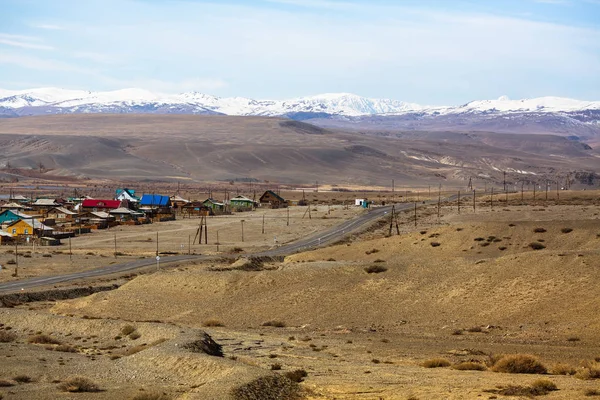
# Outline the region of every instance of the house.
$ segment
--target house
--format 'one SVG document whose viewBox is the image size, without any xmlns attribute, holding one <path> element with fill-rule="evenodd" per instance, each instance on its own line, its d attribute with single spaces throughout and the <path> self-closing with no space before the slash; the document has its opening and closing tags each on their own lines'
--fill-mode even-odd
<svg viewBox="0 0 600 400">
<path fill-rule="evenodd" d="M 192 216 L 203 216 L 214 215 L 211 208 L 205 206 L 203 202 L 197 201 L 192 201 L 181 207 L 181 213 L 185 219 L 186 215 L 189 219 Z"/>
<path fill-rule="evenodd" d="M 187 204 L 190 203 L 190 200 L 185 199 L 178 195 L 171 197 L 171 203 L 174 209 L 180 209 Z"/>
<path fill-rule="evenodd" d="M 0 225 L 5 225 L 11 223 L 20 219 L 30 220 L 39 216 L 35 215 L 31 215 L 25 214 L 17 210 L 6 210 L 1 212 L 0 213 Z"/>
<path fill-rule="evenodd" d="M 116 190 L 116 194 L 115 199 L 123 201 L 123 200 L 127 201 L 131 203 L 137 203 L 141 202 L 139 197 L 135 195 L 135 190 L 126 188 L 120 188 Z"/>
<path fill-rule="evenodd" d="M 114 217 L 116 221 L 126 221 L 139 218 L 137 217 L 143 217 L 146 215 L 142 212 L 138 212 L 124 207 L 120 207 L 109 211 L 109 214 Z"/>
<path fill-rule="evenodd" d="M 8 203 L 0 205 L 0 209 L 3 210 L 21 210 L 26 209 L 24 208 L 26 207 L 21 204 L 13 202 L 9 203 Z"/>
<path fill-rule="evenodd" d="M 254 201 L 242 195 L 238 195 L 230 200 L 230 205 L 232 209 L 237 211 L 248 210 L 252 210 L 255 206 L 256 205 Z"/>
<path fill-rule="evenodd" d="M 287 207 L 288 204 L 286 200 L 271 190 L 268 190 L 260 197 L 259 202 L 262 204 L 268 204 L 272 208 L 282 208 Z"/>
<path fill-rule="evenodd" d="M 31 204 L 31 207 L 38 212 L 42 212 L 44 213 L 48 210 L 52 208 L 61 206 L 63 204 L 58 202 L 57 203 L 56 199 L 37 199 L 36 201 Z"/>
<path fill-rule="evenodd" d="M 52 219 L 56 221 L 67 222 L 74 221 L 78 213 L 67 209 L 63 207 L 56 207 L 49 210 L 46 215 L 46 219 Z"/>
<path fill-rule="evenodd" d="M 116 209 L 120 207 L 122 203 L 120 200 L 109 200 L 89 199 L 85 199 L 81 204 L 80 209 L 84 211 L 98 212 L 99 211 L 109 212 L 111 210 Z"/>
<path fill-rule="evenodd" d="M 225 210 L 225 204 L 221 202 L 219 202 L 212 198 L 209 198 L 202 202 L 202 203 L 205 207 L 209 208 L 213 213 L 218 214 L 223 213 Z"/>
<path fill-rule="evenodd" d="M 171 201 L 169 196 L 158 195 L 154 194 L 144 194 L 140 201 L 140 207 L 145 208 L 158 209 L 156 208 L 170 209 L 171 205 Z"/>
<path fill-rule="evenodd" d="M 9 243 L 13 241 L 13 235 L 7 232 L 0 230 L 0 244 L 4 244 Z"/>
<path fill-rule="evenodd" d="M 29 199 L 26 197 L 22 195 L 12 195 L 14 196 L 10 196 L 10 201 L 20 203 L 25 203 L 29 202 Z"/>
<path fill-rule="evenodd" d="M 53 229 L 43 224 L 37 219 L 28 220 L 28 221 L 20 219 L 8 225 L 5 231 L 15 236 L 29 236 L 36 235 L 40 236 L 49 235 L 52 233 Z"/>
</svg>

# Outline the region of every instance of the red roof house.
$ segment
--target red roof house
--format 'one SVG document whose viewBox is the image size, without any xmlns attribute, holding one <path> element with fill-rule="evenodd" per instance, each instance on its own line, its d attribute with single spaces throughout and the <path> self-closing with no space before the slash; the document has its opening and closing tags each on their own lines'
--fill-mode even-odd
<svg viewBox="0 0 600 400">
<path fill-rule="evenodd" d="M 121 200 L 113 200 L 91 199 L 85 199 L 81 206 L 83 210 L 92 211 L 96 212 L 97 211 L 105 211 L 107 212 L 111 210 L 119 208 L 121 205 Z"/>
</svg>

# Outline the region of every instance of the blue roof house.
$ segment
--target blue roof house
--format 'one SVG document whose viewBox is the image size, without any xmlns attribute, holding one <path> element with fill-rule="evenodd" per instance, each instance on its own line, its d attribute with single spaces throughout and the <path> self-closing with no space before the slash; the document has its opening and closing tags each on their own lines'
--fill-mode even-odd
<svg viewBox="0 0 600 400">
<path fill-rule="evenodd" d="M 157 207 L 162 208 L 171 206 L 170 197 L 161 195 L 149 194 L 144 194 L 140 201 L 140 206 L 145 207 Z"/>
</svg>

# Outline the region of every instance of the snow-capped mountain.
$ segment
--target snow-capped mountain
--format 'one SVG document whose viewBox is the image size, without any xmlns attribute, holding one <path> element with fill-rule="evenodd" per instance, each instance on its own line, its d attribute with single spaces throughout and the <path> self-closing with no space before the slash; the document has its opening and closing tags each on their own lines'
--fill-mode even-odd
<svg viewBox="0 0 600 400">
<path fill-rule="evenodd" d="M 38 115 L 73 113 L 167 113 L 190 114 L 218 114 L 244 116 L 286 116 L 298 119 L 345 117 L 416 115 L 428 116 L 447 115 L 480 114 L 549 113 L 582 113 L 600 110 L 600 101 L 593 102 L 554 97 L 546 97 L 518 100 L 511 100 L 504 96 L 496 100 L 475 101 L 459 106 L 425 106 L 396 100 L 367 98 L 347 93 L 334 93 L 284 100 L 257 100 L 240 97 L 223 98 L 196 92 L 173 94 L 156 93 L 141 89 L 126 89 L 103 92 L 98 92 L 52 88 L 40 88 L 36 89 L 13 91 L 0 89 L 0 115 L 11 116 Z M 595 116 L 590 122 L 597 123 Z"/>
</svg>

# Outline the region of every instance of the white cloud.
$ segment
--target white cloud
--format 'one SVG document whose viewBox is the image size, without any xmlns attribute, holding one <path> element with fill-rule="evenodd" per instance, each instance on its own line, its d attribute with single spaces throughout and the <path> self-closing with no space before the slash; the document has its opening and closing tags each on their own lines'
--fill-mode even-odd
<svg viewBox="0 0 600 400">
<path fill-rule="evenodd" d="M 47 30 L 65 30 L 66 28 L 62 26 L 53 24 L 32 24 L 31 26 L 35 28 Z"/>
<path fill-rule="evenodd" d="M 29 36 L 0 33 L 0 44 L 26 49 L 45 50 L 51 50 L 55 49 L 51 46 L 45 45 L 40 43 L 41 39 L 39 38 Z"/>
<path fill-rule="evenodd" d="M 118 61 L 116 57 L 108 54 L 92 52 L 76 52 L 72 55 L 76 58 L 90 60 L 97 63 L 108 64 L 113 64 Z"/>
<path fill-rule="evenodd" d="M 227 82 L 221 79 L 209 79 L 195 78 L 178 81 L 171 81 L 147 78 L 125 79 L 116 79 L 104 76 L 100 78 L 104 83 L 115 89 L 128 88 L 133 87 L 138 88 L 142 88 L 156 92 L 169 94 L 190 91 L 205 91 L 209 92 L 229 86 Z"/>
</svg>

